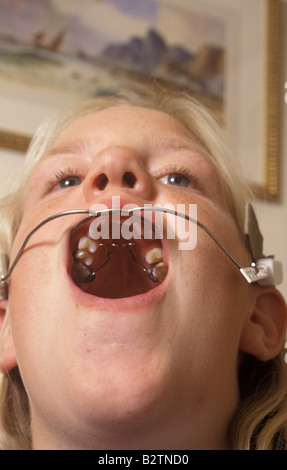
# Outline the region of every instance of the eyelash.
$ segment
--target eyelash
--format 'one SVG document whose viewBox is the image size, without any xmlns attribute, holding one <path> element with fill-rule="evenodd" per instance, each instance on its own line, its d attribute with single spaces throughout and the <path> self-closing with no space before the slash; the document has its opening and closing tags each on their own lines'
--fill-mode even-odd
<svg viewBox="0 0 287 470">
<path fill-rule="evenodd" d="M 48 181 L 46 186 L 48 191 L 52 189 L 64 179 L 68 177 L 75 176 L 81 178 L 83 178 L 83 176 L 77 169 L 68 167 L 70 168 L 63 169 L 56 172 L 54 176 L 49 180 Z"/>
<path fill-rule="evenodd" d="M 164 168 L 158 176 L 158 178 L 160 178 L 168 175 L 175 174 L 181 175 L 187 178 L 195 187 L 196 189 L 199 185 L 199 181 L 197 176 L 188 169 L 184 167 L 178 167 L 174 165 Z"/>
</svg>

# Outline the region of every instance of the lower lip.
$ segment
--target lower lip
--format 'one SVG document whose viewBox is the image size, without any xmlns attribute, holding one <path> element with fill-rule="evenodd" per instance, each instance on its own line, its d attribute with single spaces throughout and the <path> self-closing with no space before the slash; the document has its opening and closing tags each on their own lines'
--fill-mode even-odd
<svg viewBox="0 0 287 470">
<path fill-rule="evenodd" d="M 146 293 L 130 297 L 113 299 L 98 297 L 84 292 L 73 283 L 68 273 L 67 272 L 68 281 L 70 285 L 70 289 L 73 297 L 78 304 L 101 311 L 114 311 L 126 313 L 131 312 L 136 312 L 145 310 L 153 306 L 153 307 L 162 300 L 166 289 L 165 285 L 167 281 L 166 279 L 157 287 Z"/>
</svg>

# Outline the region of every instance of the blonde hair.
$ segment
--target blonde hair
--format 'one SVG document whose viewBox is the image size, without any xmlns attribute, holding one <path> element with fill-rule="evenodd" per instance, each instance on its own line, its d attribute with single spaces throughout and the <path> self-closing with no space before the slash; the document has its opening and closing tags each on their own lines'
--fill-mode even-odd
<svg viewBox="0 0 287 470">
<path fill-rule="evenodd" d="M 23 174 L 18 189 L 12 194 L 3 199 L 0 205 L 1 223 L 0 242 L 1 250 L 9 254 L 15 236 L 21 220 L 27 182 L 35 166 L 39 162 L 62 131 L 74 121 L 85 115 L 114 106 L 133 106 L 159 110 L 170 115 L 179 121 L 188 130 L 199 149 L 213 165 L 218 175 L 226 202 L 239 230 L 243 235 L 243 225 L 245 204 L 251 195 L 247 185 L 242 181 L 242 176 L 235 173 L 232 167 L 230 155 L 224 143 L 219 126 L 204 107 L 185 92 L 160 86 L 155 83 L 146 85 L 129 84 L 112 90 L 102 90 L 95 98 L 81 104 L 69 112 L 40 126 L 34 138 L 27 155 Z M 230 440 L 234 449 L 287 449 L 287 384 L 284 357 L 284 350 L 281 355 L 270 361 L 262 363 L 253 357 L 246 355 L 239 371 L 239 383 L 241 394 L 241 400 L 230 427 Z M 2 382 L 2 390 L 0 398 L 0 423 L 2 435 L 2 448 L 23 450 L 32 448 L 28 399 L 17 367 L 9 374 L 4 375 Z"/>
</svg>

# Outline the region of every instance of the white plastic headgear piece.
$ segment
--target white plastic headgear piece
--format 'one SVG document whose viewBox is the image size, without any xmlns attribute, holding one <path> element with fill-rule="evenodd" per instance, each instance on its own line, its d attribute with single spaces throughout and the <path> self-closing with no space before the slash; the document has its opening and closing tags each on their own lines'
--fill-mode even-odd
<svg viewBox="0 0 287 470">
<path fill-rule="evenodd" d="M 260 285 L 277 285 L 283 282 L 283 274 L 282 263 L 279 261 L 274 259 L 274 256 L 264 256 L 263 251 L 263 237 L 260 231 L 257 219 L 252 205 L 249 202 L 246 206 L 245 219 L 245 225 L 244 229 L 246 246 L 252 258 L 252 266 L 245 268 L 241 268 L 240 271 L 249 283 L 257 282 Z"/>
</svg>

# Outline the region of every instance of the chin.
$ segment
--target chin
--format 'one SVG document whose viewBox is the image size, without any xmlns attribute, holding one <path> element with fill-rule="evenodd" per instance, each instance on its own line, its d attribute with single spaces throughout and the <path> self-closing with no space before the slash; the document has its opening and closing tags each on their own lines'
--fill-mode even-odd
<svg viewBox="0 0 287 470">
<path fill-rule="evenodd" d="M 154 419 L 155 414 L 161 411 L 164 416 L 165 412 L 164 409 L 168 410 L 168 405 L 172 397 L 169 396 L 168 392 L 172 387 L 168 386 L 166 371 L 156 369 L 155 371 L 154 366 L 143 365 L 140 360 L 136 368 L 132 365 L 127 364 L 116 371 L 114 366 L 99 373 L 95 372 L 93 377 L 90 372 L 86 378 L 82 377 L 80 381 L 75 376 L 75 386 L 70 386 L 65 395 L 67 405 L 69 402 L 72 413 L 83 419 L 92 425 L 111 427 L 115 426 L 120 427 L 132 427 L 141 423 L 151 423 Z"/>
</svg>

